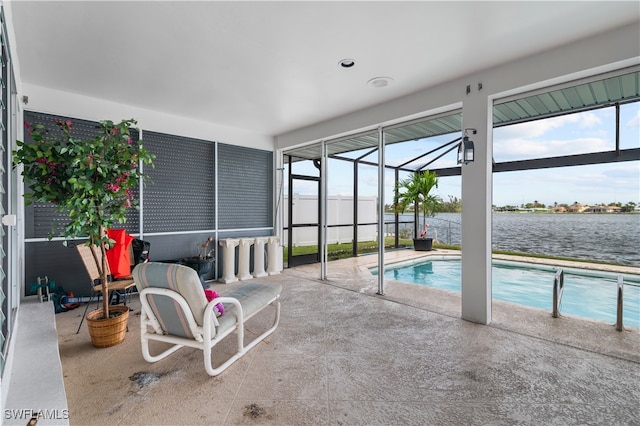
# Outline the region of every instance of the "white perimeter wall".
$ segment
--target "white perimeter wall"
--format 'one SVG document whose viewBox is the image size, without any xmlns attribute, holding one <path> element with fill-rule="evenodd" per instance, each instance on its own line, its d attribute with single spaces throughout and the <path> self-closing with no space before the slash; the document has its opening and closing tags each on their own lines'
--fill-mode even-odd
<svg viewBox="0 0 640 426">
<path fill-rule="evenodd" d="M 377 197 L 358 197 L 358 223 L 374 223 L 374 225 L 364 225 L 358 227 L 358 242 L 375 241 L 377 237 L 377 231 L 375 223 L 377 222 Z M 347 224 L 353 224 L 353 212 L 354 200 L 353 196 L 328 195 L 327 225 Z M 293 213 L 294 223 L 318 223 L 318 197 L 314 195 L 293 194 Z M 318 231 L 316 226 L 307 228 L 296 228 L 293 233 L 292 246 L 318 245 Z M 329 227 L 327 234 L 327 240 L 328 244 L 339 243 L 349 243 L 353 241 L 353 225 L 343 227 Z M 284 223 L 288 224 L 288 210 L 285 206 L 284 213 Z M 288 233 L 284 231 L 284 244 L 288 245 Z M 288 207 L 288 196 L 285 196 L 283 205 Z"/>
</svg>

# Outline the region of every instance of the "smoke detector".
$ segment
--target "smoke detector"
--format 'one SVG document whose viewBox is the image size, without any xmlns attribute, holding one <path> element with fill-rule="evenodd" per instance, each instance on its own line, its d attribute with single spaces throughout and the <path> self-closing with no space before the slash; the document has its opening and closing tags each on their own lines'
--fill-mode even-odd
<svg viewBox="0 0 640 426">
<path fill-rule="evenodd" d="M 389 77 L 376 77 L 371 79 L 366 83 L 370 86 L 376 88 L 380 88 L 385 87 L 392 83 L 393 79 Z"/>
</svg>

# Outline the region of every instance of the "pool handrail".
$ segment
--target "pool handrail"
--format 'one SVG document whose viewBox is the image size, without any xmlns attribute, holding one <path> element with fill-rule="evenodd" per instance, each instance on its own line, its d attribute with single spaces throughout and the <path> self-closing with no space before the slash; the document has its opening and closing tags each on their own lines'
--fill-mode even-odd
<svg viewBox="0 0 640 426">
<path fill-rule="evenodd" d="M 617 310 L 616 331 L 624 331 L 623 322 L 623 294 L 624 280 L 623 276 L 619 273 L 617 284 Z"/>
<path fill-rule="evenodd" d="M 553 288 L 553 306 L 552 317 L 557 319 L 560 315 L 560 307 L 564 286 L 564 272 L 562 268 L 558 268 L 558 269 L 554 277 Z"/>
</svg>

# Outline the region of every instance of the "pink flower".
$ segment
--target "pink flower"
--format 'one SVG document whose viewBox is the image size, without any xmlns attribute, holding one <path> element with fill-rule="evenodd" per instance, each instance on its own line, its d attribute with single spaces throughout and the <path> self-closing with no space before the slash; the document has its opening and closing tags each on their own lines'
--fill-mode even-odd
<svg viewBox="0 0 640 426">
<path fill-rule="evenodd" d="M 219 297 L 218 293 L 210 289 L 206 289 L 204 290 L 206 298 L 209 302 L 213 300 L 218 297 Z M 215 312 L 216 317 L 219 317 L 224 314 L 224 307 L 221 303 L 217 303 L 213 308 L 214 314 Z"/>
<path fill-rule="evenodd" d="M 132 144 L 133 142 L 132 138 L 130 136 L 127 140 L 128 145 L 129 144 Z"/>
<path fill-rule="evenodd" d="M 126 182 L 129 176 L 129 172 L 127 171 L 123 173 L 118 177 L 116 179 L 116 183 Z"/>
<path fill-rule="evenodd" d="M 115 193 L 116 191 L 117 193 L 120 189 L 120 186 L 116 184 L 110 183 L 106 185 L 107 189 L 108 189 Z"/>
<path fill-rule="evenodd" d="M 130 200 L 128 198 L 124 200 L 123 205 L 123 206 L 127 208 L 130 207 L 131 207 L 132 204 Z"/>
<path fill-rule="evenodd" d="M 41 157 L 37 159 L 37 162 L 42 164 L 46 164 L 47 163 L 47 159 L 43 157 Z"/>
<path fill-rule="evenodd" d="M 72 130 L 72 124 L 71 120 L 68 120 L 64 121 L 59 119 L 55 119 L 54 122 L 57 125 L 68 131 Z"/>
</svg>

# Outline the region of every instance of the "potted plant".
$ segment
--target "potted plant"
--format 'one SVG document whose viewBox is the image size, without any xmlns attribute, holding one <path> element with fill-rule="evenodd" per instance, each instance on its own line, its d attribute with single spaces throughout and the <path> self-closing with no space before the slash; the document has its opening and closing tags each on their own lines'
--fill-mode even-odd
<svg viewBox="0 0 640 426">
<path fill-rule="evenodd" d="M 42 124 L 24 123 L 27 134 L 33 139 L 31 143 L 17 141 L 18 149 L 13 152 L 14 163 L 24 165 L 22 175 L 31 192 L 24 194 L 27 204 L 37 201 L 54 203 L 57 212 L 67 214 L 69 220 L 59 232 L 65 239 L 64 246 L 69 238 L 88 237 L 87 245 L 96 245 L 98 250 L 90 250 L 100 273 L 103 296 L 107 294 L 107 245 L 115 243 L 106 235 L 106 229 L 126 221 L 125 214 L 130 207 L 138 207 L 133 191 L 145 177 L 139 167 L 142 163 L 152 165 L 155 156 L 142 147 L 142 141 L 133 142 L 129 129 L 138 122 L 130 118 L 117 124 L 108 120 L 100 121 L 94 137 L 89 139 L 78 139 L 73 137 L 73 123 L 69 120 L 55 120 L 51 130 Z M 92 316 L 97 320 L 108 321 L 118 314 L 110 313 L 108 297 L 103 297 L 103 309 Z M 53 229 L 48 238 L 53 238 Z"/>
<path fill-rule="evenodd" d="M 438 177 L 436 173 L 427 170 L 423 172 L 414 172 L 411 177 L 397 182 L 394 191 L 394 206 L 396 213 L 404 213 L 409 206 L 413 206 L 416 213 L 416 217 L 414 233 L 414 249 L 427 251 L 432 249 L 433 239 L 427 237 L 428 227 L 429 226 L 426 222 L 426 218 L 434 215 L 440 208 L 442 204 L 442 200 L 439 196 L 431 194 L 431 191 L 438 186 Z M 421 210 L 423 214 L 422 229 L 419 236 L 417 232 L 418 228 L 418 214 Z"/>
<path fill-rule="evenodd" d="M 214 241 L 214 237 L 210 237 L 202 243 L 197 243 L 196 245 L 198 255 L 182 259 L 183 264 L 195 270 L 199 275 L 203 288 L 208 288 L 203 277 L 210 272 L 212 263 L 213 263 L 214 259 L 211 255 L 214 249 L 213 248 L 209 249 L 209 245 Z"/>
</svg>

